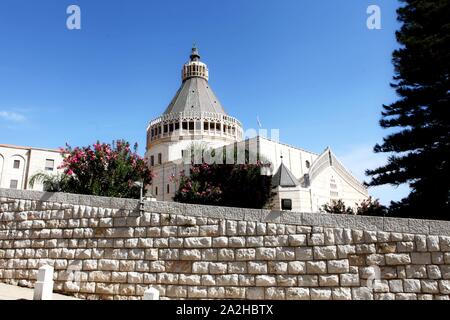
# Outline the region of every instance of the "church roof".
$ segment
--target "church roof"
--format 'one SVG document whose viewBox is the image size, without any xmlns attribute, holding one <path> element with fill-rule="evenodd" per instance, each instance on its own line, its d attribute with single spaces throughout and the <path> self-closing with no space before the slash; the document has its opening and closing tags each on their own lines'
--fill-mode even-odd
<svg viewBox="0 0 450 320">
<path fill-rule="evenodd" d="M 190 112 L 209 112 L 213 113 L 226 114 L 222 105 L 214 93 L 211 89 L 207 80 L 201 77 L 192 77 L 185 80 L 166 110 L 163 114 Z"/>
<path fill-rule="evenodd" d="M 282 163 L 281 164 L 278 170 L 275 174 L 272 179 L 272 185 L 275 187 L 295 187 L 299 185 L 299 183 L 296 178 L 286 166 Z"/>
<path fill-rule="evenodd" d="M 200 57 L 198 49 L 193 47 L 189 62 L 184 65 L 182 73 L 183 82 L 180 88 L 163 114 L 184 113 L 198 113 L 207 112 L 219 114 L 226 114 L 222 105 L 210 87 L 208 82 L 209 76 L 209 71 L 206 64 L 200 61 Z"/>
</svg>

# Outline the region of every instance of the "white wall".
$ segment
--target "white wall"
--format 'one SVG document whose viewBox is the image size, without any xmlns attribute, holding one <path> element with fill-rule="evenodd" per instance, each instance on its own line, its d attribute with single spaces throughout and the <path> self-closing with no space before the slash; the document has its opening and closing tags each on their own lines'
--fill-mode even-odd
<svg viewBox="0 0 450 320">
<path fill-rule="evenodd" d="M 55 173 L 61 171 L 56 168 L 62 163 L 62 157 L 58 150 L 31 148 L 15 146 L 0 145 L 0 187 L 5 188 L 10 188 L 11 180 L 17 180 L 18 182 L 17 189 L 30 189 L 42 191 L 43 187 L 42 184 L 36 184 L 32 189 L 28 184 L 30 178 L 38 172 Z M 54 167 L 53 171 L 45 171 L 46 158 L 54 160 Z M 14 160 L 18 160 L 20 163 L 19 168 L 14 168 Z"/>
</svg>

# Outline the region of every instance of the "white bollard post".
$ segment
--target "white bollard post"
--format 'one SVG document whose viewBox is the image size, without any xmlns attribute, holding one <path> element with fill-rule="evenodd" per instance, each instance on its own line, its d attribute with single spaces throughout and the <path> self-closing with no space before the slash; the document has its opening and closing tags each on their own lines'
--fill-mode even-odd
<svg viewBox="0 0 450 320">
<path fill-rule="evenodd" d="M 159 295 L 160 295 L 158 290 L 152 287 L 148 288 L 150 289 L 145 290 L 143 300 L 159 300 Z"/>
<path fill-rule="evenodd" d="M 48 265 L 40 267 L 38 274 L 37 281 L 35 285 L 33 300 L 52 300 L 53 296 L 53 274 L 54 268 Z"/>
</svg>

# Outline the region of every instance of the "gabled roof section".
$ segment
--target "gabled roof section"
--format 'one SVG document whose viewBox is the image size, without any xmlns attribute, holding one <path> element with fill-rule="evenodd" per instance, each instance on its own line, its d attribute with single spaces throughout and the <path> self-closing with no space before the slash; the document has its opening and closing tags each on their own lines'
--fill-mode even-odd
<svg viewBox="0 0 450 320">
<path fill-rule="evenodd" d="M 299 185 L 299 183 L 296 178 L 286 166 L 282 163 L 272 179 L 272 185 L 275 187 L 295 187 Z"/>
</svg>

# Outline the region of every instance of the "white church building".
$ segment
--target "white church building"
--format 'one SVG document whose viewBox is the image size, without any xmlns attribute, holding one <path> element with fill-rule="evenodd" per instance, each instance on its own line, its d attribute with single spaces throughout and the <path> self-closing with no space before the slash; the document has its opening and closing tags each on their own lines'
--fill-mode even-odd
<svg viewBox="0 0 450 320">
<path fill-rule="evenodd" d="M 178 189 L 179 175 L 182 170 L 189 171 L 189 157 L 192 146 L 197 146 L 219 150 L 224 147 L 242 146 L 253 150 L 272 165 L 268 173 L 273 175 L 273 184 L 276 195 L 271 205 L 274 210 L 291 210 L 303 212 L 318 212 L 323 205 L 333 200 L 342 199 L 350 208 L 368 198 L 368 191 L 339 161 L 329 147 L 319 154 L 307 151 L 259 136 L 244 140 L 242 124 L 235 118 L 227 114 L 209 84 L 209 71 L 207 65 L 201 61 L 197 48 L 193 48 L 190 60 L 182 67 L 182 84 L 163 114 L 149 123 L 147 130 L 147 157 L 155 175 L 149 191 L 158 201 L 171 201 Z"/>
<path fill-rule="evenodd" d="M 272 175 L 272 182 L 276 195 L 270 207 L 275 210 L 291 210 L 303 212 L 319 212 L 321 207 L 332 200 L 342 199 L 347 206 L 354 207 L 358 203 L 368 198 L 368 191 L 339 161 L 329 147 L 319 154 L 288 145 L 260 136 L 244 139 L 244 131 L 241 122 L 228 114 L 211 88 L 209 82 L 209 71 L 207 65 L 201 61 L 197 48 L 193 48 L 190 60 L 182 67 L 182 84 L 163 114 L 150 122 L 147 128 L 147 137 L 146 156 L 155 176 L 148 190 L 150 195 L 160 201 L 172 201 L 179 186 L 180 171 L 189 172 L 192 147 L 213 150 L 244 150 L 249 150 L 272 166 L 262 173 Z M 58 150 L 0 144 L 0 188 L 30 189 L 29 180 L 35 173 L 42 172 L 57 174 L 63 158 Z M 35 184 L 33 190 L 43 190 L 42 184 Z"/>
</svg>

